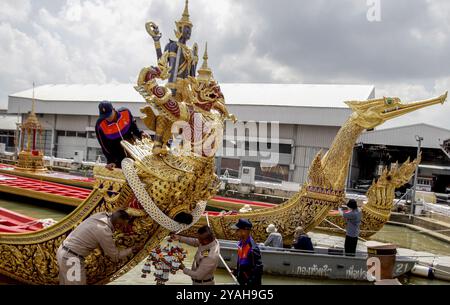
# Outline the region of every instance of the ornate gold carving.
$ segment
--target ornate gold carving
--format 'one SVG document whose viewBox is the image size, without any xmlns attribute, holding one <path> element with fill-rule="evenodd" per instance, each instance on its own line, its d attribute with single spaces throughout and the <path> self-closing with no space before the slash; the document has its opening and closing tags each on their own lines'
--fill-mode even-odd
<svg viewBox="0 0 450 305">
<path fill-rule="evenodd" d="M 44 164 L 44 155 L 42 149 L 42 127 L 36 115 L 35 110 L 34 83 L 33 84 L 32 109 L 26 121 L 20 125 L 21 132 L 20 135 L 20 141 L 16 141 L 20 144 L 20 150 L 17 161 L 16 169 L 20 171 L 32 171 L 30 172 L 38 171 L 42 172 L 47 170 Z"/>
<path fill-rule="evenodd" d="M 322 157 L 319 151 L 311 166 L 307 182 L 298 193 L 286 202 L 276 207 L 243 214 L 211 217 L 210 222 L 217 237 L 226 239 L 235 237 L 230 226 L 242 217 L 250 219 L 254 224 L 255 228 L 253 233 L 257 241 L 263 241 L 266 237 L 265 227 L 271 223 L 275 224 L 281 234 L 289 240 L 297 226 L 303 226 L 307 232 L 320 224 L 329 214 L 330 210 L 336 208 L 344 203 L 344 186 L 348 171 L 348 167 L 354 144 L 364 129 L 362 125 L 367 126 L 368 122 L 375 123 L 381 123 L 390 118 L 445 101 L 446 93 L 438 98 L 407 104 L 399 104 L 399 99 L 391 99 L 396 102 L 394 109 L 391 103 L 386 103 L 384 99 L 348 103 L 352 109 L 356 110 L 338 132 L 328 152 Z M 374 231 L 379 230 L 387 220 L 390 212 L 395 188 L 405 183 L 419 161 L 407 162 L 399 168 L 384 173 L 377 183 L 368 191 L 369 203 L 363 210 L 364 216 L 362 223 L 362 229 L 369 228 Z M 189 235 L 196 231 L 194 227 L 183 234 Z M 336 218 L 336 222 L 343 222 L 341 218 Z M 366 109 L 369 113 L 361 110 Z"/>
<path fill-rule="evenodd" d="M 168 75 L 167 62 L 169 54 L 160 59 L 157 68 L 144 68 L 140 73 L 136 89 L 144 98 L 150 107 L 155 107 L 160 115 L 150 114 L 151 108 L 143 108 L 150 117 L 144 120 L 149 127 L 154 127 L 156 132 L 155 142 L 145 140 L 132 144 L 124 142 L 124 147 L 135 161 L 136 172 L 140 181 L 144 183 L 148 194 L 160 210 L 170 217 L 182 211 L 191 213 L 198 202 L 207 200 L 215 194 L 218 186 L 218 179 L 214 172 L 214 155 L 197 154 L 193 151 L 187 155 L 163 154 L 162 146 L 175 120 L 183 120 L 191 123 L 191 115 L 200 114 L 203 122 L 211 122 L 222 125 L 224 120 L 233 117 L 226 111 L 223 96 L 217 83 L 209 75 L 205 65 L 201 79 L 181 79 L 171 85 L 159 86 L 155 79 L 166 79 Z M 286 237 L 291 236 L 296 226 L 301 225 L 308 231 L 323 221 L 330 210 L 342 204 L 344 199 L 343 186 L 353 145 L 364 128 L 374 127 L 388 119 L 417 109 L 445 101 L 445 95 L 436 99 L 405 105 L 394 99 L 387 99 L 347 103 L 355 111 L 341 129 L 327 154 L 323 157 L 318 154 L 310 170 L 307 183 L 288 201 L 274 208 L 238 215 L 211 218 L 211 224 L 219 238 L 234 238 L 234 233 L 230 227 L 240 217 L 249 218 L 254 224 L 254 235 L 259 242 L 266 238 L 265 227 L 273 222 Z M 94 213 L 128 207 L 136 199 L 121 171 L 117 170 L 110 172 L 100 168 L 95 169 L 97 181 L 91 194 L 77 209 L 55 225 L 37 232 L 24 234 L 0 234 L 0 273 L 22 282 L 33 284 L 55 284 L 59 281 L 56 261 L 56 252 L 61 243 L 76 226 Z M 132 234 L 117 232 L 114 236 L 117 246 L 145 245 L 144 250 L 115 265 L 98 249 L 86 258 L 87 280 L 88 284 L 104 284 L 120 276 L 132 268 L 150 252 L 169 232 L 147 215 L 134 218 Z M 377 194 L 378 189 L 387 186 L 383 179 L 380 186 L 376 185 L 369 195 L 376 200 L 367 210 L 383 217 L 385 208 Z M 177 26 L 191 25 L 186 1 L 185 11 Z M 207 137 L 216 132 L 218 126 L 204 132 L 198 142 L 203 143 Z M 409 173 L 410 167 L 403 172 Z"/>
<path fill-rule="evenodd" d="M 154 130 L 156 134 L 152 150 L 153 154 L 158 155 L 165 155 L 168 153 L 165 146 L 167 142 L 172 136 L 174 129 L 180 128 L 180 121 L 190 125 L 195 134 L 196 120 L 200 119 L 202 124 L 211 123 L 211 130 L 202 134 L 201 139 L 196 139 L 190 134 L 186 140 L 192 142 L 193 147 L 201 147 L 209 137 L 223 128 L 223 121 L 227 119 L 236 121 L 236 117 L 229 113 L 225 105 L 224 97 L 217 82 L 213 79 L 212 72 L 207 63 L 208 57 L 207 52 L 205 49 L 204 61 L 197 78 L 192 77 L 178 79 L 173 83 L 169 83 L 163 86 L 157 83 L 157 79 L 165 79 L 168 74 L 169 67 L 167 62 L 168 52 L 164 53 L 159 62 L 157 67 L 144 68 L 140 73 L 138 79 L 136 89 L 149 104 L 140 110 L 146 116 L 142 119 L 146 125 L 150 130 Z M 187 47 L 181 44 L 178 46 L 183 50 Z M 155 114 L 153 108 L 158 109 L 158 114 Z"/>
<path fill-rule="evenodd" d="M 360 236 L 366 238 L 371 236 L 381 229 L 388 220 L 389 220 L 395 200 L 395 190 L 409 181 L 414 174 L 415 169 L 421 161 L 421 155 L 411 163 L 409 159 L 399 167 L 397 162 L 394 164 L 389 171 L 385 168 L 378 180 L 373 182 L 366 195 L 368 199 L 366 204 L 362 208 L 361 232 Z M 345 228 L 345 222 L 343 218 L 339 216 L 330 216 L 326 219 L 342 228 Z M 338 229 L 326 222 L 324 222 L 319 225 L 322 230 L 330 230 L 336 233 L 343 234 L 343 231 Z"/>
</svg>

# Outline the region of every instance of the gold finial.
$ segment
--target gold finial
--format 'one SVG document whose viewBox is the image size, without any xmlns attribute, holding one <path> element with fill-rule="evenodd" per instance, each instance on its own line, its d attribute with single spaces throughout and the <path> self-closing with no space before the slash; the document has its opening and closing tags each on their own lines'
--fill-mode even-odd
<svg viewBox="0 0 450 305">
<path fill-rule="evenodd" d="M 198 71 L 198 75 L 197 79 L 203 81 L 208 81 L 213 78 L 212 72 L 208 65 L 208 59 L 207 46 L 207 42 L 205 45 L 205 51 L 203 57 L 203 62 L 201 67 Z"/>
<path fill-rule="evenodd" d="M 176 26 L 175 34 L 177 38 L 180 38 L 182 33 L 183 28 L 184 26 L 188 26 L 192 28 L 193 26 L 192 22 L 190 20 L 189 10 L 188 7 L 189 3 L 188 0 L 186 0 L 184 10 L 182 16 L 180 20 L 175 22 Z"/>
<path fill-rule="evenodd" d="M 182 16 L 182 21 L 185 21 L 190 22 L 189 17 L 190 17 L 189 13 L 188 4 L 188 0 L 185 1 L 185 6 Z"/>
<path fill-rule="evenodd" d="M 208 58 L 207 47 L 207 41 L 205 44 L 205 50 L 203 58 L 204 62 L 203 60 L 202 68 L 208 68 L 208 64 L 207 62 Z"/>
<path fill-rule="evenodd" d="M 34 130 L 32 129 L 40 130 L 43 128 L 42 127 L 36 115 L 35 108 L 35 102 L 36 104 L 35 97 L 35 84 L 33 81 L 32 98 L 32 108 L 30 114 L 29 114 L 27 119 L 22 126 L 27 129 Z"/>
</svg>

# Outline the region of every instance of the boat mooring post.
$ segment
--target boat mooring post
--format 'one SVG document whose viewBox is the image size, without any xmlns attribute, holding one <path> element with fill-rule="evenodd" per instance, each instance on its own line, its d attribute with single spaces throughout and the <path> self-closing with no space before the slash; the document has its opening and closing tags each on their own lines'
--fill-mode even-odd
<svg viewBox="0 0 450 305">
<path fill-rule="evenodd" d="M 375 272 L 375 279 L 376 277 L 375 285 L 401 285 L 397 279 L 394 279 L 394 268 L 396 260 L 397 246 L 393 244 L 379 244 L 379 243 L 372 245 L 368 242 L 367 247 L 368 258 L 367 262 L 368 272 L 373 271 Z"/>
</svg>

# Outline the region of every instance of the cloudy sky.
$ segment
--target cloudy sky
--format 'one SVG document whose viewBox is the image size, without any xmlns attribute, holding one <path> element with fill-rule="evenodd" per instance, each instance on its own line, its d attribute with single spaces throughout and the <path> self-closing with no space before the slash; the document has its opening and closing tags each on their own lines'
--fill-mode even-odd
<svg viewBox="0 0 450 305">
<path fill-rule="evenodd" d="M 450 0 L 381 0 L 380 22 L 369 22 L 366 15 L 374 0 L 200 0 L 190 0 L 190 12 L 194 27 L 191 42 L 197 41 L 203 50 L 204 41 L 208 41 L 211 66 L 219 82 L 375 84 L 377 96 L 398 96 L 407 101 L 431 97 L 442 93 L 450 88 Z M 155 62 L 153 43 L 144 30 L 145 21 L 153 20 L 159 25 L 163 34 L 163 42 L 173 37 L 174 21 L 180 17 L 184 4 L 184 0 L 0 0 L 0 108 L 6 108 L 8 94 L 30 88 L 33 81 L 38 85 L 53 83 L 85 83 L 134 82 L 140 68 Z M 450 129 L 450 104 L 419 112 L 390 123 L 395 125 L 419 121 L 436 125 Z"/>
</svg>

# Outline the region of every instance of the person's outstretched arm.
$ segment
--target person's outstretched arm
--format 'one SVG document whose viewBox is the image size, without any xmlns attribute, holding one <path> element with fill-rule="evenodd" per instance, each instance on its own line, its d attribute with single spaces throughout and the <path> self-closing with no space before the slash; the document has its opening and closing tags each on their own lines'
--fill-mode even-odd
<svg viewBox="0 0 450 305">
<path fill-rule="evenodd" d="M 200 245 L 198 240 L 197 238 L 193 238 L 181 236 L 178 236 L 180 242 L 187 244 L 194 247 L 198 247 Z"/>
</svg>

